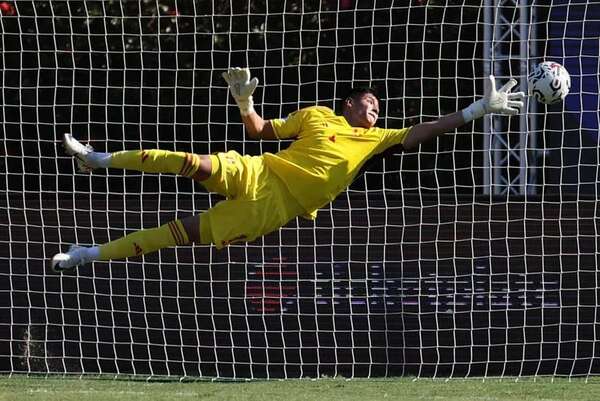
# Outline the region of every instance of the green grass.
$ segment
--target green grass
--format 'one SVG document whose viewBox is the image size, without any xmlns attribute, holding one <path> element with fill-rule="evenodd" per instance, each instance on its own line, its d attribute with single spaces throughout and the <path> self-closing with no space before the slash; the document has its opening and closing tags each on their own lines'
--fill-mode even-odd
<svg viewBox="0 0 600 401">
<path fill-rule="evenodd" d="M 549 401 L 560 400 L 595 401 L 600 400 L 600 378 L 594 378 L 587 381 L 578 379 L 502 379 L 436 380 L 403 378 L 393 379 L 338 379 L 230 382 L 150 382 L 135 380 L 79 379 L 19 377 L 0 377 L 0 401 L 17 400 L 105 401 L 118 400 L 128 401 L 139 400 L 149 401 L 200 400 L 283 400 L 287 401 L 306 400 L 325 400 L 338 401 L 355 400 L 366 401 L 375 400 L 470 401 L 529 401 L 538 400 Z"/>
</svg>

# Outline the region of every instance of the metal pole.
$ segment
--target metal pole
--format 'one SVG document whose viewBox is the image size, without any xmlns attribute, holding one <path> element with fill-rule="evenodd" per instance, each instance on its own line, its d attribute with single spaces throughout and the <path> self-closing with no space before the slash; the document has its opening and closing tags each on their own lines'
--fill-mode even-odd
<svg viewBox="0 0 600 401">
<path fill-rule="evenodd" d="M 491 74 L 492 54 L 492 45 L 494 24 L 492 11 L 493 7 L 492 0 L 485 0 L 484 5 L 484 33 L 483 56 L 483 71 L 484 79 Z M 490 156 L 492 136 L 491 135 L 491 131 L 490 116 L 484 116 L 483 139 L 483 186 L 484 194 L 488 194 L 493 193 L 492 184 L 493 169 Z"/>
<path fill-rule="evenodd" d="M 521 90 L 527 87 L 528 57 L 529 49 L 528 43 L 529 41 L 529 16 L 527 0 L 520 0 L 519 5 L 519 10 L 520 52 L 520 76 L 519 81 Z M 519 129 L 520 127 L 519 140 L 520 166 L 519 173 L 519 192 L 522 196 L 527 193 L 528 173 L 528 164 L 527 149 L 528 145 L 527 124 L 527 114 L 525 109 L 520 113 L 519 120 Z"/>
<path fill-rule="evenodd" d="M 538 188 L 537 183 L 538 177 L 537 170 L 539 162 L 538 136 L 537 127 L 537 114 L 538 106 L 536 101 L 532 102 L 530 106 L 527 99 L 527 104 L 529 112 L 525 121 L 529 124 L 525 128 L 528 134 L 529 145 L 533 161 L 529 165 L 528 171 L 529 173 L 527 194 L 538 194 Z M 537 6 L 533 5 L 530 9 L 530 32 L 528 48 L 530 58 L 527 59 L 531 61 L 536 64 L 538 60 L 537 43 L 537 21 L 536 14 Z M 520 90 L 527 92 L 527 82 L 525 77 L 524 87 Z M 527 74 L 530 70 L 531 66 L 527 65 Z"/>
</svg>

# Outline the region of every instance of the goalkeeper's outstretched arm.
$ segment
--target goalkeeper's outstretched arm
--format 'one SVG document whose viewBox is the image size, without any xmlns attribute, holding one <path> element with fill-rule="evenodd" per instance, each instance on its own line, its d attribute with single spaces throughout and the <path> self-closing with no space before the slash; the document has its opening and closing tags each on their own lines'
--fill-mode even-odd
<svg viewBox="0 0 600 401">
<path fill-rule="evenodd" d="M 422 123 L 415 125 L 410 131 L 403 143 L 404 149 L 411 149 L 416 147 L 421 143 L 425 142 L 442 134 L 453 130 L 461 126 L 485 115 L 491 113 L 507 115 L 513 115 L 518 114 L 523 105 L 523 100 L 526 95 L 522 92 L 511 93 L 512 88 L 517 84 L 517 80 L 511 79 L 500 89 L 496 91 L 494 77 L 490 75 L 486 84 L 483 98 L 475 102 L 463 110 L 445 116 L 435 121 Z"/>
<path fill-rule="evenodd" d="M 254 78 L 250 79 L 250 71 L 246 68 L 234 67 L 223 73 L 222 76 L 229 86 L 230 91 L 240 110 L 241 117 L 246 129 L 248 136 L 254 139 L 277 139 L 273 126 L 269 120 L 264 120 L 255 110 L 253 106 L 253 97 L 252 95 L 258 84 L 258 79 Z"/>
</svg>

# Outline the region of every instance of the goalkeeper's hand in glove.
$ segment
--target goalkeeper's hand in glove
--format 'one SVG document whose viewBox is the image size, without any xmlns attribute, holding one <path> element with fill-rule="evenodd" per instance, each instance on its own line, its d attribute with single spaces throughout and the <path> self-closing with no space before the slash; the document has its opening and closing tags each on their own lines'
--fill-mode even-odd
<svg viewBox="0 0 600 401">
<path fill-rule="evenodd" d="M 236 102 L 240 110 L 241 115 L 246 116 L 254 112 L 253 101 L 252 95 L 258 84 L 258 79 L 253 77 L 250 81 L 250 72 L 248 68 L 242 68 L 237 67 L 226 70 L 228 71 L 222 73 L 222 76 L 229 86 L 230 91 Z"/>
<path fill-rule="evenodd" d="M 511 93 L 511 89 L 518 83 L 513 77 L 500 89 L 496 91 L 494 76 L 490 75 L 486 83 L 483 98 L 475 102 L 463 110 L 462 113 L 465 123 L 468 123 L 487 114 L 492 113 L 506 115 L 517 115 L 524 104 L 523 100 L 526 95 L 522 92 Z"/>
</svg>

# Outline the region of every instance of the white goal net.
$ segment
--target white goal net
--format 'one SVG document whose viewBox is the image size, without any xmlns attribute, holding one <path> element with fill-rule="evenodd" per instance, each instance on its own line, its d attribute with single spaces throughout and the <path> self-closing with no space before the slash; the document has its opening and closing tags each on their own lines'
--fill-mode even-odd
<svg viewBox="0 0 600 401">
<path fill-rule="evenodd" d="M 0 245 L 0 373 L 133 375 L 147 377 L 259 378 L 420 376 L 432 377 L 555 375 L 586 376 L 600 373 L 598 242 L 600 4 L 581 0 L 512 1 L 488 0 L 380 0 L 112 1 L 0 1 L 1 56 Z M 48 258 L 72 244 L 100 244 L 130 232 L 202 212 L 220 200 L 188 178 L 108 170 L 81 175 L 59 145 L 63 133 L 71 132 L 100 151 L 149 148 L 205 153 L 232 149 L 247 155 L 279 151 L 288 142 L 247 140 L 238 111 L 220 74 L 230 66 L 248 67 L 261 82 L 254 96 L 257 109 L 265 118 L 280 118 L 302 107 L 318 104 L 334 108 L 351 86 L 375 86 L 382 100 L 379 126 L 393 128 L 408 126 L 459 110 L 482 95 L 483 77 L 493 72 L 499 80 L 516 77 L 523 91 L 528 70 L 543 59 L 559 62 L 570 72 L 573 85 L 566 101 L 549 107 L 529 101 L 523 115 L 509 118 L 487 117 L 412 151 L 377 161 L 312 222 L 299 219 L 275 233 L 248 244 L 238 244 L 221 251 L 208 246 L 170 248 L 142 258 L 93 264 L 70 274 L 54 274 L 47 266 Z"/>
</svg>

